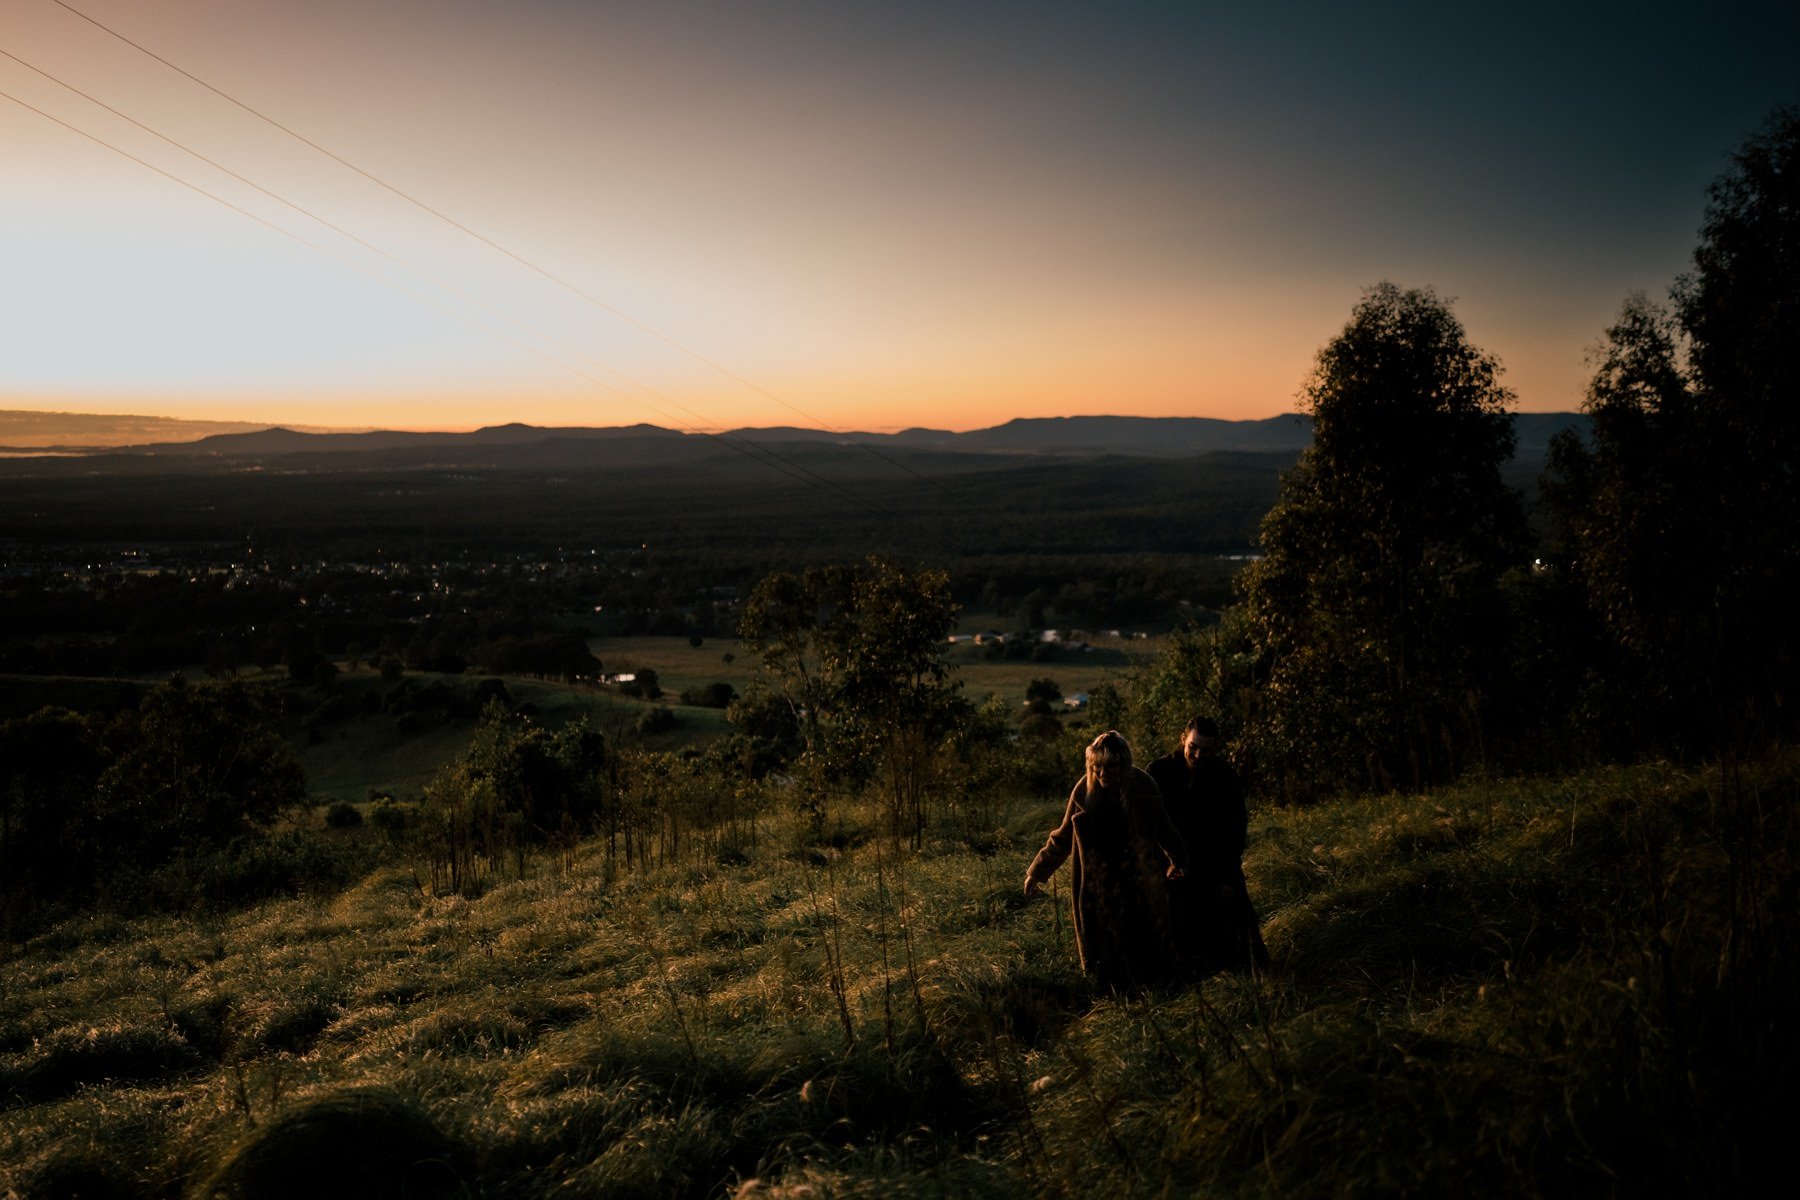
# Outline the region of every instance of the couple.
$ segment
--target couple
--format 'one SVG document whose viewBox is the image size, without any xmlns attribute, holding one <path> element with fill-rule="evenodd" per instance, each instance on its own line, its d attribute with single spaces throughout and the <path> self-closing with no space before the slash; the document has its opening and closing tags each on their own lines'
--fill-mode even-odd
<svg viewBox="0 0 1800 1200">
<path fill-rule="evenodd" d="M 1129 743 L 1115 730 L 1102 735 L 1086 748 L 1086 773 L 1072 791 L 1064 817 L 1027 870 L 1024 889 L 1029 896 L 1073 853 L 1072 902 L 1076 939 L 1084 970 L 1104 986 L 1127 988 L 1163 982 L 1179 974 L 1203 976 L 1225 967 L 1266 966 L 1268 959 L 1241 869 L 1247 818 L 1238 777 L 1218 754 L 1218 728 L 1208 717 L 1194 717 L 1185 729 L 1179 750 L 1153 762 L 1147 772 L 1134 767 Z"/>
</svg>

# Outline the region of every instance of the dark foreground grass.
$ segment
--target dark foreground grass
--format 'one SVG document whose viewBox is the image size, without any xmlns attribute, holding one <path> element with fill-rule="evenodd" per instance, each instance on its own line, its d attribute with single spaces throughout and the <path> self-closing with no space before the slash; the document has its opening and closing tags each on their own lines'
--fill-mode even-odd
<svg viewBox="0 0 1800 1200">
<path fill-rule="evenodd" d="M 567 870 L 493 887 L 476 899 L 421 895 L 409 870 L 384 867 L 338 894 L 264 904 L 226 917 L 69 921 L 15 952 L 0 970 L 0 1196 L 403 1196 L 1627 1195 L 1740 1190 L 1778 1166 L 1796 1109 L 1784 1077 L 1795 1059 L 1796 913 L 1800 913 L 1800 760 L 1783 756 L 1699 774 L 1656 765 L 1262 814 L 1247 864 L 1277 968 L 1136 997 L 1096 995 L 1076 973 L 1065 915 L 1018 896 L 1018 876 L 1059 806 L 1020 801 L 985 835 L 897 856 L 852 812 L 827 851 L 778 821 L 745 862 L 695 863 L 615 879 L 597 848 Z"/>
</svg>

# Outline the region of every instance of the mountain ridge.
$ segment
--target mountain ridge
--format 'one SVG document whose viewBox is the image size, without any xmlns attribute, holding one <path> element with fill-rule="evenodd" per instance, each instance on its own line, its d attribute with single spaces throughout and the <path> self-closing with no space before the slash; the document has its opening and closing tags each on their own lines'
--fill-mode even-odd
<svg viewBox="0 0 1800 1200">
<path fill-rule="evenodd" d="M 295 429 L 283 426 L 220 432 L 196 439 L 108 446 L 0 447 L 0 452 L 153 455 L 227 458 L 295 454 L 441 448 L 447 450 L 529 445 L 542 442 L 657 440 L 672 448 L 681 443 L 721 442 L 741 447 L 818 444 L 960 453 L 1030 455 L 1120 455 L 1163 458 L 1193 456 L 1221 452 L 1298 453 L 1312 442 L 1312 420 L 1304 413 L 1246 420 L 1197 417 L 1080 416 L 1015 418 L 996 426 L 962 432 L 916 427 L 890 433 L 815 429 L 786 426 L 748 427 L 718 433 L 686 432 L 645 423 L 621 426 L 538 426 L 515 422 L 464 432 L 373 430 L 337 432 Z M 1590 419 L 1581 413 L 1512 413 L 1519 459 L 1542 460 L 1555 434 L 1571 428 L 1585 433 Z"/>
</svg>

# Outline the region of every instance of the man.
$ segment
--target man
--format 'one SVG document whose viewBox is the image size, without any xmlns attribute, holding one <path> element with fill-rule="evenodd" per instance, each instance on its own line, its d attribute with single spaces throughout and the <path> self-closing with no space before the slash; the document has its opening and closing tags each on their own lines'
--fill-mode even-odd
<svg viewBox="0 0 1800 1200">
<path fill-rule="evenodd" d="M 1242 787 L 1237 775 L 1218 752 L 1218 728 L 1210 718 L 1195 715 L 1186 725 L 1179 750 L 1156 760 L 1147 769 L 1161 791 L 1169 817 L 1188 848 L 1189 866 L 1186 878 L 1169 881 L 1171 917 L 1175 938 L 1192 971 L 1203 976 L 1222 968 L 1267 967 L 1268 954 L 1259 931 L 1257 916 L 1248 896 L 1241 861 L 1246 839 L 1247 817 Z"/>
</svg>

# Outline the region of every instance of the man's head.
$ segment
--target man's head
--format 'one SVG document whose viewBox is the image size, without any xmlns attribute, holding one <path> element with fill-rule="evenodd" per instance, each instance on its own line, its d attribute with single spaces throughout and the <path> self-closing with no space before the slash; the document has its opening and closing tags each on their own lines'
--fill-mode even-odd
<svg viewBox="0 0 1800 1200">
<path fill-rule="evenodd" d="M 1212 719 L 1204 716 L 1195 716 L 1188 723 L 1184 731 L 1181 744 L 1182 756 L 1191 770 L 1204 759 L 1216 755 L 1219 737 L 1217 725 Z"/>
</svg>

